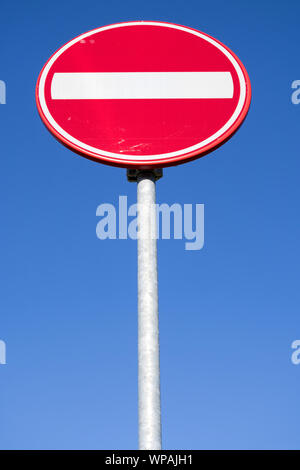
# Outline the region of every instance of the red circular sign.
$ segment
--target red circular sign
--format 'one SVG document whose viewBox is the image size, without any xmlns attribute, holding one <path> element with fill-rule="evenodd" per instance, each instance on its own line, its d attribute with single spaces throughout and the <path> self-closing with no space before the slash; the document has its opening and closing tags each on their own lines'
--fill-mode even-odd
<svg viewBox="0 0 300 470">
<path fill-rule="evenodd" d="M 38 110 L 46 126 L 54 136 L 70 149 L 88 158 L 104 163 L 124 167 L 145 168 L 169 166 L 202 156 L 225 142 L 236 130 L 245 118 L 250 104 L 251 92 L 249 77 L 240 60 L 225 46 L 214 38 L 191 28 L 162 22 L 139 21 L 105 26 L 83 34 L 70 41 L 53 54 L 41 71 L 37 84 L 36 95 Z"/>
</svg>

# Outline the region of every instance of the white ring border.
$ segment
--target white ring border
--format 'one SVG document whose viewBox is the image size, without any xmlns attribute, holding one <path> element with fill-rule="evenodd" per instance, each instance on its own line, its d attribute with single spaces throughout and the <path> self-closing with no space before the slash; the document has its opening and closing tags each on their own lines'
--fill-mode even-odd
<svg viewBox="0 0 300 470">
<path fill-rule="evenodd" d="M 93 153 L 99 156 L 103 156 L 125 161 L 132 158 L 133 162 L 141 161 L 144 162 L 163 159 L 167 159 L 179 156 L 183 156 L 188 153 L 199 150 L 215 140 L 227 131 L 235 122 L 239 116 L 243 108 L 246 98 L 246 84 L 243 72 L 236 60 L 220 43 L 202 33 L 183 26 L 152 21 L 136 21 L 110 25 L 98 28 L 83 34 L 70 41 L 58 50 L 51 58 L 45 67 L 40 78 L 38 94 L 41 108 L 48 121 L 54 129 L 66 139 L 72 143 L 85 150 Z M 162 154 L 144 155 L 121 154 L 109 152 L 87 145 L 70 135 L 59 126 L 52 116 L 46 104 L 45 96 L 44 92 L 46 79 L 51 67 L 58 57 L 69 48 L 83 39 L 99 32 L 119 27 L 132 26 L 147 25 L 167 27 L 181 30 L 202 38 L 217 47 L 230 60 L 236 71 L 240 82 L 240 95 L 238 103 L 234 112 L 231 117 L 221 129 L 205 140 L 197 144 L 180 150 Z"/>
</svg>

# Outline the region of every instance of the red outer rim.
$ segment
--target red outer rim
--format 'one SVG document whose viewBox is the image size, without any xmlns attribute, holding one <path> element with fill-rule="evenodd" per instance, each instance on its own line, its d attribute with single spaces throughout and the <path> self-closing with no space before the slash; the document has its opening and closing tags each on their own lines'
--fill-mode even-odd
<svg viewBox="0 0 300 470">
<path fill-rule="evenodd" d="M 238 57 L 225 45 L 220 41 L 204 32 L 197 30 L 193 28 L 168 22 L 156 21 L 152 21 L 158 24 L 165 24 L 183 27 L 190 30 L 198 32 L 212 39 L 218 43 L 228 51 L 232 55 L 239 65 L 243 73 L 246 85 L 246 98 L 241 112 L 236 120 L 223 135 L 205 146 L 200 150 L 184 153 L 180 156 L 166 158 L 162 159 L 148 160 L 146 162 L 136 161 L 132 159 L 128 160 L 105 156 L 100 156 L 91 152 L 82 149 L 62 136 L 54 129 L 45 116 L 41 108 L 38 95 L 40 79 L 44 70 L 48 63 L 52 58 L 60 49 L 68 44 L 75 39 L 86 33 L 90 33 L 99 29 L 99 27 L 78 35 L 63 45 L 53 53 L 44 65 L 38 77 L 35 93 L 36 102 L 39 114 L 45 126 L 56 139 L 70 150 L 86 158 L 99 163 L 103 163 L 108 165 L 126 168 L 134 168 L 145 169 L 165 167 L 178 165 L 204 156 L 216 149 L 229 140 L 239 128 L 246 117 L 248 112 L 251 100 L 251 83 L 247 72 L 244 66 Z M 107 26 L 119 25 L 126 23 L 140 23 L 142 20 L 116 23 Z"/>
</svg>

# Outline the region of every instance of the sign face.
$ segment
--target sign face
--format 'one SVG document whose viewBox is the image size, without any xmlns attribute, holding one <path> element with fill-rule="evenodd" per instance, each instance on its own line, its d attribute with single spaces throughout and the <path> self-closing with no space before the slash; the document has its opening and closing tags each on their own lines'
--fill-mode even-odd
<svg viewBox="0 0 300 470">
<path fill-rule="evenodd" d="M 202 156 L 222 144 L 235 132 L 246 116 L 250 103 L 251 91 L 249 78 L 243 65 L 229 49 L 217 40 L 201 32 L 187 27 L 161 22 L 138 21 L 110 25 L 82 34 L 61 47 L 46 63 L 39 76 L 36 92 L 37 106 L 43 121 L 53 135 L 70 149 L 86 157 L 103 163 L 130 168 L 150 168 L 174 165 Z"/>
</svg>

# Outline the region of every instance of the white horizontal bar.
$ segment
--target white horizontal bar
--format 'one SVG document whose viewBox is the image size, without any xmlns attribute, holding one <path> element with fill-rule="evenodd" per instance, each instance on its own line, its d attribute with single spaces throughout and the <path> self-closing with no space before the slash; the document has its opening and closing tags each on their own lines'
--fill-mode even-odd
<svg viewBox="0 0 300 470">
<path fill-rule="evenodd" d="M 230 72 L 137 72 L 121 73 L 55 73 L 51 85 L 51 99 L 164 99 L 185 98 L 189 99 L 198 98 L 233 98 L 233 80 Z"/>
</svg>

